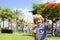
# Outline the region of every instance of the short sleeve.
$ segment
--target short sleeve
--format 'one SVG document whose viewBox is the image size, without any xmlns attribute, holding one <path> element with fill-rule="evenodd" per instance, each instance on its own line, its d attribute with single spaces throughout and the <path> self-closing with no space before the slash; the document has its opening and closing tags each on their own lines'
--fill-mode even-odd
<svg viewBox="0 0 60 40">
<path fill-rule="evenodd" d="M 48 24 L 45 23 L 44 25 L 46 30 L 47 28 L 48 30 Z"/>
<path fill-rule="evenodd" d="M 48 29 L 48 25 L 45 25 L 45 28 Z"/>
</svg>

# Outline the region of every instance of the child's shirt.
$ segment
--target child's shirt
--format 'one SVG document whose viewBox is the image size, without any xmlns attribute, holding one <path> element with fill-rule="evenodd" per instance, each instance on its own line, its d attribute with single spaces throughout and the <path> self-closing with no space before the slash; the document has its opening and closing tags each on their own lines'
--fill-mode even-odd
<svg viewBox="0 0 60 40">
<path fill-rule="evenodd" d="M 35 40 L 47 40 L 46 28 L 48 26 L 46 26 L 42 24 L 43 25 L 37 26 L 36 25 L 36 29 Z"/>
</svg>

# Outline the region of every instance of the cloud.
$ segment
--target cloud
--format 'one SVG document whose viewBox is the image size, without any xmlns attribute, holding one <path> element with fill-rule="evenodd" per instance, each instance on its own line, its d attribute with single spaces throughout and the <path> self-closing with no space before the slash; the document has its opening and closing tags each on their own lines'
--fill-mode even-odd
<svg viewBox="0 0 60 40">
<path fill-rule="evenodd" d="M 26 21 L 31 22 L 33 21 L 33 16 L 31 12 L 28 12 L 32 9 L 26 9 L 22 12 L 24 12 L 25 18 Z"/>
<path fill-rule="evenodd" d="M 34 0 L 38 3 L 44 3 L 49 2 L 50 3 L 59 2 L 60 0 L 56 1 L 58 0 Z"/>
<path fill-rule="evenodd" d="M 34 0 L 35 2 L 46 3 L 48 1 L 46 0 Z"/>
<path fill-rule="evenodd" d="M 19 9 L 15 8 L 13 9 L 16 10 L 16 9 L 21 12 L 19 14 L 19 19 L 24 18 L 26 20 L 24 21 L 32 22 L 33 20 L 33 16 L 31 12 L 28 12 L 32 9 L 29 9 L 25 8 L 27 9 L 17 8 Z"/>
<path fill-rule="evenodd" d="M 22 11 L 24 10 L 21 8 L 16 9 Z"/>
<path fill-rule="evenodd" d="M 39 0 L 33 0 L 36 1 L 41 1 Z"/>
<path fill-rule="evenodd" d="M 44 3 L 49 2 L 46 0 L 42 0 L 44 1 L 40 0 Z"/>
<path fill-rule="evenodd" d="M 57 0 L 53 3 L 60 3 L 60 0 Z"/>
<path fill-rule="evenodd" d="M 50 2 L 48 3 L 53 3 L 57 0 L 42 0 L 42 3 Z"/>
</svg>

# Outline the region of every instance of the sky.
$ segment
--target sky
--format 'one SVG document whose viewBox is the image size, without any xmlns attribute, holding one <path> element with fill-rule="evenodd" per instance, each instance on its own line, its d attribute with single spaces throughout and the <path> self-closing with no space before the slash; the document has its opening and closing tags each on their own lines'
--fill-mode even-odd
<svg viewBox="0 0 60 40">
<path fill-rule="evenodd" d="M 32 5 L 35 3 L 40 3 L 53 2 L 57 2 L 55 1 L 60 2 L 60 0 L 0 0 L 0 6 L 4 7 L 5 8 L 10 8 L 12 11 L 14 8 L 18 8 L 27 9 L 32 9 Z"/>
<path fill-rule="evenodd" d="M 31 0 L 0 0 L 0 6 L 5 7 L 3 8 L 8 8 L 12 9 L 17 8 L 21 8 L 25 9 L 26 8 L 30 9 L 31 8 L 33 3 L 35 2 Z"/>
<path fill-rule="evenodd" d="M 17 10 L 22 10 L 22 12 L 26 15 L 27 14 L 29 16 L 26 16 L 30 19 L 27 21 L 33 21 L 33 19 L 32 16 L 33 18 L 32 13 L 30 13 L 27 11 L 32 10 L 32 7 L 34 3 L 39 4 L 45 3 L 48 2 L 52 3 L 56 3 L 60 2 L 60 0 L 0 0 L 0 6 L 2 6 L 4 8 L 10 8 L 12 10 L 19 9 Z M 8 22 L 5 22 L 5 26 L 7 23 Z"/>
</svg>

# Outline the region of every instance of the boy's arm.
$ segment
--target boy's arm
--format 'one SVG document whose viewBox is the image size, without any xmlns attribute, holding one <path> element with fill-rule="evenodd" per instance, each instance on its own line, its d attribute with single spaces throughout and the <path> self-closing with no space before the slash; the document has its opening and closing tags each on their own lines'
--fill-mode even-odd
<svg viewBox="0 0 60 40">
<path fill-rule="evenodd" d="M 52 22 L 48 21 L 50 22 L 46 22 L 45 24 L 45 28 L 48 28 L 46 29 L 51 28 L 52 28 Z"/>
<path fill-rule="evenodd" d="M 48 23 L 48 28 L 52 28 L 52 21 L 50 19 Z"/>
<path fill-rule="evenodd" d="M 45 22 L 44 25 L 47 30 L 48 28 L 48 22 Z"/>
<path fill-rule="evenodd" d="M 34 28 L 32 29 L 35 34 L 36 32 L 36 27 L 32 27 Z"/>
<path fill-rule="evenodd" d="M 36 37 L 35 36 L 36 32 L 36 28 L 34 27 L 33 26 L 32 32 L 32 36 Z"/>
</svg>

